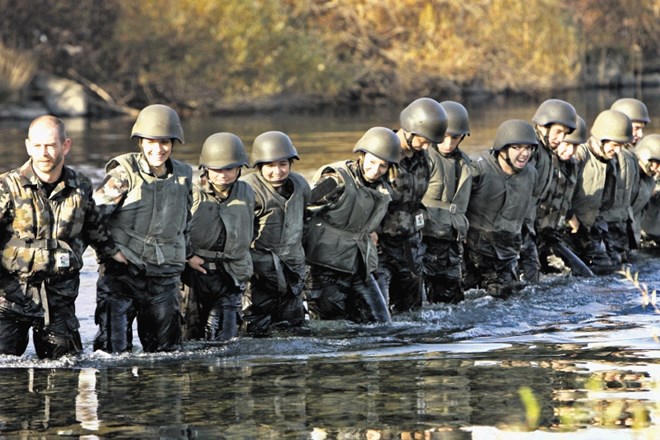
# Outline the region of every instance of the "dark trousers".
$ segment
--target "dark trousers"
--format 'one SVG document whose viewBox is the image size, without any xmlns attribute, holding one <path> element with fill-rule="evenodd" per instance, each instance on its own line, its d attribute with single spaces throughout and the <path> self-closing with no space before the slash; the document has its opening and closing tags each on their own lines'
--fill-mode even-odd
<svg viewBox="0 0 660 440">
<path fill-rule="evenodd" d="M 463 300 L 464 296 L 462 280 L 463 248 L 462 243 L 456 240 L 447 240 L 426 236 L 422 239 L 426 246 L 426 250 L 424 258 L 426 296 L 429 303 L 451 303 L 455 304 Z"/>
<path fill-rule="evenodd" d="M 137 316 L 138 334 L 144 351 L 149 352 L 177 350 L 181 345 L 181 317 L 179 305 L 180 275 L 159 277 L 147 276 L 133 267 L 113 262 L 109 262 L 100 266 L 97 287 L 97 307 L 95 315 L 96 322 L 99 327 L 94 343 L 94 348 L 113 353 L 130 351 L 132 347 L 132 334 L 131 329 L 134 320 Z"/>
<path fill-rule="evenodd" d="M 187 267 L 182 277 L 184 284 L 184 316 L 186 339 L 204 339 L 208 341 L 225 341 L 238 336 L 238 319 L 243 291 L 242 286 L 237 286 L 230 275 L 221 267 L 215 270 L 207 269 L 206 275 L 200 272 Z"/>
<path fill-rule="evenodd" d="M 248 305 L 243 310 L 246 323 L 246 329 L 248 333 L 256 335 L 265 334 L 274 326 L 281 328 L 296 328 L 304 325 L 306 310 L 302 293 L 303 287 L 303 280 L 287 269 L 284 273 L 286 284 L 286 291 L 282 291 L 265 277 L 255 274 L 252 278 L 246 293 L 246 301 Z"/>
<path fill-rule="evenodd" d="M 83 350 L 79 330 L 79 323 L 75 313 L 75 302 L 79 289 L 79 273 L 64 276 L 49 278 L 40 282 L 27 280 L 22 281 L 15 277 L 6 274 L 2 276 L 0 292 L 0 353 L 20 356 L 25 352 L 29 338 L 29 329 L 33 328 L 33 340 L 38 358 L 58 358 L 65 355 L 76 354 Z M 47 304 L 42 308 L 43 287 Z"/>
<path fill-rule="evenodd" d="M 378 245 L 379 253 L 378 285 L 392 312 L 403 312 L 420 309 L 424 300 L 423 281 L 423 258 L 425 247 L 421 239 L 421 233 L 408 238 L 380 236 Z"/>
<path fill-rule="evenodd" d="M 329 269 L 311 265 L 306 285 L 310 310 L 314 316 L 324 320 L 334 320 L 345 319 L 361 323 L 373 322 L 384 323 L 391 321 L 387 304 L 373 276 L 369 275 L 365 280 L 364 274 L 348 274 Z"/>
<path fill-rule="evenodd" d="M 484 254 L 469 248 L 466 248 L 466 267 L 465 288 L 482 288 L 495 297 L 506 298 L 519 286 L 516 268 L 517 268 L 517 262 L 515 258 L 512 258 L 504 260 Z"/>
</svg>

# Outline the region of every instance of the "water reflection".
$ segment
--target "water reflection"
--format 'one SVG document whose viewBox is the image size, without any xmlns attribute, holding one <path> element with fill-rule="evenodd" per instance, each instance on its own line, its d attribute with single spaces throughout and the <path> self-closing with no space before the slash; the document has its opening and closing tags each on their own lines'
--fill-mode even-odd
<svg viewBox="0 0 660 440">
<path fill-rule="evenodd" d="M 377 125 L 397 128 L 400 106 L 393 105 L 358 109 L 339 109 L 303 114 L 261 114 L 215 117 L 193 117 L 183 120 L 186 143 L 175 148 L 174 157 L 196 166 L 203 141 L 211 134 L 220 131 L 230 131 L 240 136 L 249 151 L 253 140 L 260 133 L 270 130 L 279 130 L 288 133 L 299 150 L 301 161 L 296 164 L 297 169 L 307 176 L 320 165 L 349 157 L 355 143 L 368 128 Z M 636 94 L 634 90 L 573 90 L 535 98 L 506 96 L 466 98 L 463 102 L 470 113 L 471 133 L 460 146 L 469 154 L 474 155 L 490 147 L 497 127 L 505 120 L 512 118 L 530 120 L 539 104 L 548 98 L 553 97 L 570 101 L 590 125 L 597 114 L 617 99 L 624 96 L 634 96 L 644 101 L 653 117 L 660 105 L 660 90 L 648 89 Z M 65 121 L 69 135 L 73 141 L 73 146 L 67 158 L 70 164 L 83 166 L 82 170 L 103 168 L 108 159 L 122 153 L 136 150 L 136 145 L 128 138 L 135 118 L 120 117 L 100 120 L 79 118 L 70 118 Z M 0 172 L 21 165 L 27 158 L 24 146 L 24 141 L 29 121 L 5 121 L 0 121 L 0 154 L 3 158 Z"/>
<path fill-rule="evenodd" d="M 627 360 L 599 362 L 613 350 L 583 352 L 579 361 L 566 360 L 574 351 L 566 351 L 560 346 L 514 346 L 509 349 L 465 356 L 431 353 L 413 358 L 356 358 L 234 362 L 222 359 L 107 368 L 57 369 L 0 369 L 0 386 L 5 397 L 0 403 L 0 435 L 28 437 L 41 435 L 152 438 L 336 438 L 433 438 L 470 439 L 473 426 L 489 426 L 517 430 L 526 428 L 525 408 L 519 396 L 520 387 L 530 386 L 539 408 L 539 428 L 547 430 L 574 430 L 592 427 L 646 427 L 656 412 L 652 397 L 656 395 L 654 374 L 627 367 Z"/>
</svg>

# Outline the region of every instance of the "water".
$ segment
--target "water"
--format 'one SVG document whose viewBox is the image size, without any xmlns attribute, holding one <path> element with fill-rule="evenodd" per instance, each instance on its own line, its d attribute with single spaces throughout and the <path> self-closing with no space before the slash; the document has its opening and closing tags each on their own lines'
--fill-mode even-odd
<svg viewBox="0 0 660 440">
<path fill-rule="evenodd" d="M 96 265 L 93 252 L 87 251 L 77 306 L 85 352 L 81 356 L 51 361 L 38 361 L 31 346 L 23 358 L 0 356 L 0 438 L 246 438 L 343 439 L 351 438 L 508 439 L 644 439 L 659 438 L 660 316 L 651 305 L 643 306 L 641 291 L 619 274 L 591 279 L 545 276 L 539 285 L 529 286 L 506 301 L 493 299 L 481 291 L 469 291 L 462 304 L 426 306 L 421 312 L 398 315 L 392 325 L 359 325 L 343 322 L 312 322 L 312 336 L 300 338 L 282 334 L 262 339 L 242 339 L 227 344 L 187 343 L 181 353 L 144 354 L 138 344 L 135 354 L 115 356 L 92 352 Z M 349 157 L 354 142 L 372 125 L 396 126 L 397 108 L 347 113 L 185 119 L 187 143 L 176 147 L 175 156 L 194 165 L 204 138 L 215 131 L 231 131 L 240 135 L 248 145 L 262 131 L 277 129 L 290 133 L 302 158 L 295 167 L 308 176 L 323 163 Z M 127 139 L 133 120 L 117 119 L 100 121 L 67 120 L 74 147 L 67 161 L 99 182 L 106 159 L 134 148 Z M 469 103 L 473 133 L 463 144 L 469 155 L 487 149 L 498 124 L 508 118 L 530 119 L 539 101 L 499 100 Z M 0 127 L 1 172 L 25 161 L 23 145 L 26 123 L 2 121 Z M 652 290 L 660 284 L 660 253 L 643 252 L 630 269 Z M 600 110 L 619 96 L 600 93 L 570 99 L 589 123 Z M 644 96 L 652 116 L 658 117 L 658 95 Z M 520 395 L 532 391 L 525 405 Z"/>
</svg>

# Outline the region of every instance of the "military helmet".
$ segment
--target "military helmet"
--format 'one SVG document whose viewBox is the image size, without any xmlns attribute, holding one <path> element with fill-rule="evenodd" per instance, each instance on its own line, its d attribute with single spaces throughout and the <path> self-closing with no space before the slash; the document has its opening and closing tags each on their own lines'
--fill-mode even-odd
<svg viewBox="0 0 660 440">
<path fill-rule="evenodd" d="M 352 152 L 361 152 L 370 153 L 382 160 L 392 163 L 399 163 L 401 154 L 401 148 L 400 141 L 396 134 L 390 129 L 383 127 L 372 127 L 364 133 L 355 145 Z"/>
<path fill-rule="evenodd" d="M 642 164 L 646 166 L 650 160 L 652 160 L 660 162 L 660 134 L 652 134 L 646 136 L 642 138 L 635 148 L 635 153 Z"/>
<path fill-rule="evenodd" d="M 542 126 L 547 126 L 553 124 L 560 124 L 568 128 L 572 131 L 576 129 L 576 123 L 577 113 L 573 105 L 565 101 L 558 99 L 548 99 L 539 106 L 532 120 L 536 124 Z"/>
<path fill-rule="evenodd" d="M 468 135 L 470 134 L 470 125 L 468 112 L 463 105 L 455 101 L 448 100 L 440 103 L 440 104 L 447 114 L 448 122 L 446 133 L 451 136 Z"/>
<path fill-rule="evenodd" d="M 175 110 L 168 106 L 160 104 L 155 104 L 148 106 L 141 110 L 132 129 L 131 138 L 137 137 L 160 140 L 167 139 L 175 139 L 184 144 L 184 138 L 183 131 L 179 117 Z"/>
<path fill-rule="evenodd" d="M 650 119 L 647 107 L 642 101 L 632 98 L 621 98 L 613 103 L 610 109 L 619 111 L 625 114 L 633 122 L 643 122 L 647 124 L 650 123 Z"/>
<path fill-rule="evenodd" d="M 564 142 L 570 143 L 576 145 L 582 144 L 586 142 L 588 138 L 588 133 L 586 123 L 583 118 L 578 115 L 577 118 L 577 126 L 575 130 L 564 138 Z"/>
<path fill-rule="evenodd" d="M 424 97 L 416 100 L 403 109 L 400 115 L 400 124 L 403 129 L 408 132 L 422 137 L 434 143 L 439 143 L 443 141 L 447 129 L 448 121 L 447 115 L 445 111 L 439 103 L 433 99 Z"/>
<path fill-rule="evenodd" d="M 199 160 L 199 168 L 226 169 L 244 166 L 248 165 L 248 160 L 243 143 L 238 136 L 231 133 L 223 132 L 213 134 L 206 139 L 203 145 Z"/>
<path fill-rule="evenodd" d="M 532 145 L 536 147 L 538 144 L 537 137 L 534 129 L 527 121 L 516 119 L 512 119 L 502 123 L 497 130 L 492 149 L 493 152 L 499 152 L 508 145 L 515 144 Z"/>
<path fill-rule="evenodd" d="M 631 142 L 633 138 L 632 131 L 632 125 L 631 121 L 624 113 L 614 110 L 603 110 L 596 118 L 591 129 L 591 135 L 601 142 L 608 141 L 612 141 L 620 143 L 626 143 Z"/>
<path fill-rule="evenodd" d="M 280 131 L 268 131 L 257 136 L 253 142 L 251 159 L 253 167 L 261 163 L 266 163 L 290 159 L 299 159 L 296 149 L 288 135 Z"/>
</svg>

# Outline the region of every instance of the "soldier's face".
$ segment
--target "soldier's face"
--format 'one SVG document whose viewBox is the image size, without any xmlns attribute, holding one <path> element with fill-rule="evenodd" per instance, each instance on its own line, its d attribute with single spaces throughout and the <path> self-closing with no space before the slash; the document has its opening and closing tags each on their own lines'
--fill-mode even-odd
<svg viewBox="0 0 660 440">
<path fill-rule="evenodd" d="M 207 168 L 207 174 L 210 181 L 214 184 L 220 187 L 225 187 L 234 183 L 237 179 L 239 175 L 240 171 L 240 167 L 233 167 L 235 168 L 221 169 L 217 169 Z"/>
<path fill-rule="evenodd" d="M 604 141 L 602 145 L 602 152 L 604 157 L 609 160 L 615 157 L 620 151 L 623 145 L 620 143 L 613 141 Z"/>
<path fill-rule="evenodd" d="M 278 187 L 282 185 L 286 180 L 289 176 L 291 165 L 289 160 L 282 160 L 262 164 L 260 170 L 261 174 L 266 181 L 274 187 Z"/>
<path fill-rule="evenodd" d="M 155 139 L 141 138 L 141 145 L 142 151 L 149 165 L 157 169 L 161 168 L 166 162 L 169 159 L 172 152 L 173 145 L 171 139 Z"/>
<path fill-rule="evenodd" d="M 34 125 L 29 131 L 28 136 L 25 142 L 27 152 L 32 161 L 32 165 L 36 172 L 47 175 L 55 174 L 58 178 L 64 163 L 64 159 L 71 147 L 71 140 L 68 138 L 63 141 L 60 139 L 57 127 L 49 123 L 45 122 Z"/>
<path fill-rule="evenodd" d="M 560 160 L 564 161 L 568 160 L 572 157 L 575 152 L 575 145 L 571 143 L 567 142 L 561 142 L 555 151 Z"/>
<path fill-rule="evenodd" d="M 643 130 L 646 124 L 643 122 L 634 121 L 636 122 L 632 122 L 633 133 L 633 137 L 632 144 L 636 145 L 639 140 L 643 137 Z"/>
<path fill-rule="evenodd" d="M 413 136 L 410 143 L 411 148 L 416 151 L 420 151 L 425 150 L 430 147 L 432 146 L 433 142 L 419 135 L 413 135 Z"/>
<path fill-rule="evenodd" d="M 507 153 L 510 161 L 513 165 L 513 168 L 518 171 L 522 170 L 527 164 L 530 158 L 533 151 L 533 146 L 529 145 L 521 144 L 511 144 L 507 149 Z"/>
<path fill-rule="evenodd" d="M 458 146 L 463 139 L 464 135 L 457 135 L 451 136 L 453 135 L 446 134 L 442 142 L 438 144 L 438 150 L 443 154 L 449 154 L 453 152 Z"/>
<path fill-rule="evenodd" d="M 564 125 L 558 124 L 553 124 L 549 127 L 542 127 L 545 129 L 550 149 L 556 149 L 564 139 L 569 133 L 570 129 Z"/>
<path fill-rule="evenodd" d="M 660 162 L 655 160 L 649 160 L 647 163 L 647 174 L 651 176 L 660 176 Z"/>
<path fill-rule="evenodd" d="M 365 153 L 362 163 L 363 175 L 365 179 L 369 182 L 373 182 L 379 179 L 388 171 L 390 163 L 375 156 L 370 153 Z"/>
</svg>

